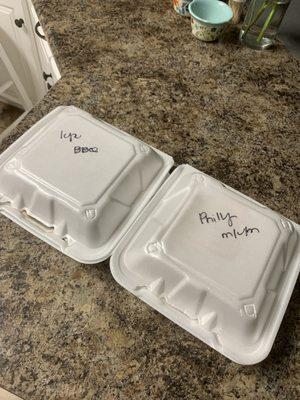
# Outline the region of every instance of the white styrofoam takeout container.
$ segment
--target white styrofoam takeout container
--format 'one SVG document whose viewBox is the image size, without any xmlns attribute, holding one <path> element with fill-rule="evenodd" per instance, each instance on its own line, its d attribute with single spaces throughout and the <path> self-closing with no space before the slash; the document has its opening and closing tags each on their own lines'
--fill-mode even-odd
<svg viewBox="0 0 300 400">
<path fill-rule="evenodd" d="M 98 121 L 87 113 L 73 106 L 57 108 L 36 124 L 0 156 L 0 181 L 0 200 L 5 206 L 2 212 L 10 218 L 61 251 L 78 261 L 85 263 L 97 263 L 109 257 L 117 243 L 156 191 L 166 177 L 173 163 L 173 158 L 161 152 L 103 122 Z"/>
<path fill-rule="evenodd" d="M 186 330 L 235 362 L 243 364 L 254 364 L 265 358 L 271 349 L 299 273 L 300 255 L 299 226 L 291 221 L 218 181 L 187 165 L 181 165 L 166 179 L 173 162 L 171 157 L 72 106 L 57 108 L 36 124 L 0 156 L 0 212 L 40 238 L 76 260 L 86 263 L 96 263 L 112 255 L 110 263 L 113 276 L 121 285 Z"/>
</svg>

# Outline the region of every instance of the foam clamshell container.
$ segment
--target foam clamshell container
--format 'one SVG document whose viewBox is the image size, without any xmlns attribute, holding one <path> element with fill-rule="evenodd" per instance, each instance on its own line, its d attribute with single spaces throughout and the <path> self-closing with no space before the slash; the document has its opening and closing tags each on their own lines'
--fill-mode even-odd
<svg viewBox="0 0 300 400">
<path fill-rule="evenodd" d="M 109 257 L 112 275 L 119 284 L 187 331 L 230 359 L 241 364 L 254 364 L 264 359 L 271 349 L 299 273 L 300 257 L 299 226 L 293 222 L 211 177 L 188 165 L 181 165 L 169 173 L 173 163 L 172 157 L 70 105 L 57 108 L 37 123 L 0 155 L 0 212 L 16 223 L 68 256 L 82 263 L 98 263 Z"/>
</svg>

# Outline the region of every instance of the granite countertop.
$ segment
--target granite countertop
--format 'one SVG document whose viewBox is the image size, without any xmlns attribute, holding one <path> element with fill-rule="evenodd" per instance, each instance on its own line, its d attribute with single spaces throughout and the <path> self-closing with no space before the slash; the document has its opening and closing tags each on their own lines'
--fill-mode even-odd
<svg viewBox="0 0 300 400">
<path fill-rule="evenodd" d="M 191 36 L 189 20 L 176 15 L 168 0 L 125 0 L 101 2 L 96 0 L 33 0 L 34 4 L 60 68 L 63 77 L 0 146 L 1 152 L 35 122 L 58 105 L 74 104 L 175 157 L 176 164 L 188 163 L 250 196 L 299 223 L 299 123 L 297 105 L 299 98 L 299 64 L 280 44 L 275 50 L 256 52 L 238 45 L 235 32 L 227 33 L 221 42 L 208 44 L 202 43 Z M 27 400 L 70 399 L 181 399 L 244 399 L 299 399 L 299 282 L 294 292 L 270 356 L 257 366 L 240 366 L 228 360 L 152 309 L 118 285 L 111 276 L 108 262 L 92 265 L 84 265 L 70 259 L 4 218 L 0 216 L 0 385 Z"/>
</svg>

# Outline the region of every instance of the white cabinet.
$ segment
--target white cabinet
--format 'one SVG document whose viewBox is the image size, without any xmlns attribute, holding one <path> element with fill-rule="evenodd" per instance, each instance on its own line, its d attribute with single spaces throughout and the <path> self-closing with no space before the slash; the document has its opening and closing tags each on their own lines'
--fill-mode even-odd
<svg viewBox="0 0 300 400">
<path fill-rule="evenodd" d="M 42 71 L 42 75 L 44 83 L 46 90 L 49 90 L 54 84 L 61 76 L 57 67 L 56 62 L 53 55 L 49 45 L 46 39 L 42 28 L 39 22 L 38 17 L 32 4 L 29 0 L 28 2 L 29 6 L 29 10 L 33 28 L 34 26 L 35 41 L 39 58 L 40 64 Z"/>
<path fill-rule="evenodd" d="M 39 101 L 45 95 L 47 91 L 60 77 L 56 64 L 47 41 L 39 37 L 35 30 L 36 26 L 39 34 L 42 30 L 38 25 L 38 20 L 34 9 L 31 0 L 0 0 L 0 42 L 4 48 L 20 79 L 29 97 L 33 104 Z M 4 99 L 17 105 L 19 104 L 15 89 L 12 88 L 5 94 Z M 7 80 L 6 74 L 0 63 L 0 85 Z"/>
</svg>

